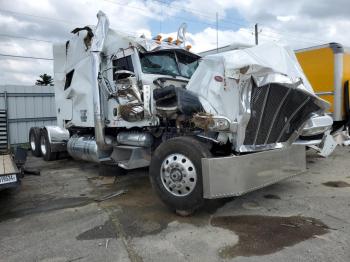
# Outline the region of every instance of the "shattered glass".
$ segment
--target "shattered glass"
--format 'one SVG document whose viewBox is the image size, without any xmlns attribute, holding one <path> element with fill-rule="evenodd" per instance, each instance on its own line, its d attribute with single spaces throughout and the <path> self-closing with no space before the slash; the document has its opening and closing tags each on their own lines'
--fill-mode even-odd
<svg viewBox="0 0 350 262">
<path fill-rule="evenodd" d="M 179 52 L 169 51 L 161 51 L 157 52 L 145 53 L 140 53 L 140 60 L 143 73 L 156 74 L 175 76 L 181 76 L 186 78 L 190 78 L 196 69 L 198 65 L 198 58 L 196 57 L 189 56 L 185 54 Z"/>
</svg>

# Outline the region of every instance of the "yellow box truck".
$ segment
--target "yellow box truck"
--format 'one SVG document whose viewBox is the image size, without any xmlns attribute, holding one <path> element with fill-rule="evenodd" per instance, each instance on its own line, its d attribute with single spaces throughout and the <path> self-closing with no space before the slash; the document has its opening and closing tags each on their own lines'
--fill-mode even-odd
<svg viewBox="0 0 350 262">
<path fill-rule="evenodd" d="M 350 49 L 338 43 L 329 43 L 327 44 L 301 49 L 295 51 L 298 60 L 305 74 L 313 87 L 316 94 L 327 101 L 331 104 L 329 111 L 333 118 L 335 126 L 339 127 L 343 125 L 348 126 L 350 122 L 349 97 L 350 65 Z"/>
</svg>

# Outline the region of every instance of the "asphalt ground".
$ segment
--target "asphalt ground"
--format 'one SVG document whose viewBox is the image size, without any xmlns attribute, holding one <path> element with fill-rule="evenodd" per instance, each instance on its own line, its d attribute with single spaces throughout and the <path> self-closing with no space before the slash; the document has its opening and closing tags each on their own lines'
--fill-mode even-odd
<svg viewBox="0 0 350 262">
<path fill-rule="evenodd" d="M 350 261 L 350 148 L 340 146 L 331 156 L 325 159 L 310 151 L 307 157 L 307 172 L 293 178 L 240 197 L 211 201 L 201 210 L 190 217 L 179 217 L 162 204 L 151 188 L 147 174 L 148 169 L 135 170 L 126 175 L 114 177 L 116 170 L 109 168 L 102 168 L 95 164 L 65 159 L 49 162 L 45 162 L 39 158 L 29 157 L 26 165 L 28 169 L 41 171 L 41 176 L 26 176 L 22 181 L 21 187 L 15 190 L 0 192 L 0 261 L 211 261 Z M 123 194 L 106 199 L 112 194 L 125 192 Z"/>
</svg>

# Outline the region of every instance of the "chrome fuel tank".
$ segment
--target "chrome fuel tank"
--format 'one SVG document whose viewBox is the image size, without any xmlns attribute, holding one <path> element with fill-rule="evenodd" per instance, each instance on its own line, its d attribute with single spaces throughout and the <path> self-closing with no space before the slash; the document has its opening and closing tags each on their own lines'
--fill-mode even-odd
<svg viewBox="0 0 350 262">
<path fill-rule="evenodd" d="M 153 138 L 151 134 L 150 133 L 142 132 L 119 132 L 117 136 L 117 142 L 120 144 L 133 146 L 146 147 L 150 147 L 153 143 Z"/>
<path fill-rule="evenodd" d="M 90 136 L 72 136 L 68 141 L 67 146 L 67 150 L 70 156 L 74 158 L 75 159 L 82 160 L 99 163 L 101 159 L 103 159 L 107 158 L 111 155 L 113 148 L 109 150 L 99 150 L 95 140 L 94 137 Z"/>
</svg>

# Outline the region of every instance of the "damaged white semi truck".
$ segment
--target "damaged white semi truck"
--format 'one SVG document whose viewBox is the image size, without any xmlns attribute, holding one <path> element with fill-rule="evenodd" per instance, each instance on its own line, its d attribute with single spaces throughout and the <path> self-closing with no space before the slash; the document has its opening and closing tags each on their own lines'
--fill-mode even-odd
<svg viewBox="0 0 350 262">
<path fill-rule="evenodd" d="M 99 11 L 97 26 L 89 26 L 73 30 L 73 37 L 67 43 L 54 45 L 54 60 L 55 96 L 57 112 L 57 126 L 33 127 L 29 135 L 31 148 L 34 155 L 49 160 L 55 159 L 60 152 L 67 151 L 73 158 L 105 164 L 114 165 L 127 170 L 149 166 L 150 179 L 155 190 L 166 205 L 181 213 L 189 213 L 202 206 L 207 199 L 235 196 L 272 184 L 302 172 L 305 168 L 305 146 L 294 143 L 306 128 L 308 135 L 319 135 L 330 129 L 332 122 L 330 117 L 323 115 L 328 106 L 327 102 L 315 96 L 292 51 L 275 44 L 266 45 L 207 56 L 203 58 L 189 51 L 178 38 L 175 43 L 127 36 L 110 29 L 107 17 Z M 304 139 L 303 144 L 314 143 Z M 316 117 L 323 121 L 310 121 Z"/>
</svg>

